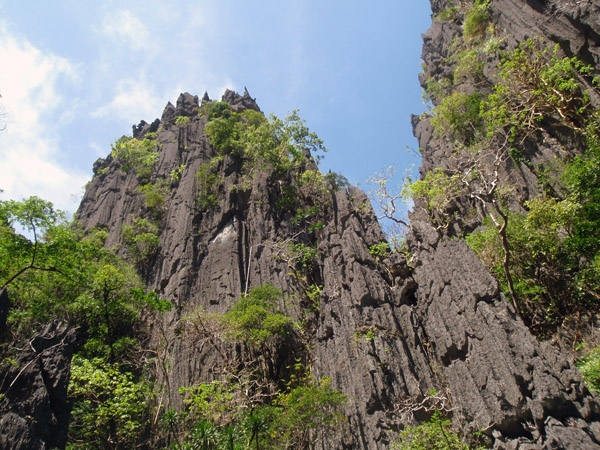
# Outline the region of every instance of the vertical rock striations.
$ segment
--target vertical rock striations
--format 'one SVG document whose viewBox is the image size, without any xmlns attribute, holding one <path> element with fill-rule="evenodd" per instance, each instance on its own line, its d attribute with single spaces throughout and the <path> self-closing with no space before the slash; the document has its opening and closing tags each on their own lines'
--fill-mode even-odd
<svg viewBox="0 0 600 450">
<path fill-rule="evenodd" d="M 448 240 L 417 216 L 406 241 L 412 254 L 378 255 L 369 249 L 385 240 L 365 194 L 355 187 L 329 191 L 321 230 L 307 232 L 286 209 L 276 206 L 285 194 L 285 186 L 266 172 L 258 172 L 244 189 L 236 189 L 240 174 L 239 160 L 227 154 L 215 168 L 219 181 L 214 202 L 209 208 L 198 207 L 199 184 L 198 171 L 217 155 L 203 132 L 207 119 L 199 114 L 198 98 L 182 93 L 175 106 L 168 104 L 160 121 L 135 127 L 134 132 L 139 139 L 156 130 L 159 152 L 150 180 L 167 179 L 172 171 L 181 168 L 179 178 L 172 178 L 157 218 L 160 224 L 159 245 L 139 266 L 149 286 L 178 305 L 153 327 L 153 346 L 158 356 L 154 375 L 162 389 L 161 407 L 183 409 L 178 386 L 189 386 L 218 377 L 219 369 L 236 349 L 217 349 L 182 334 L 182 318 L 199 306 L 209 312 L 227 312 L 242 292 L 271 282 L 285 293 L 287 300 L 281 306 L 287 314 L 306 323 L 301 338 L 306 341 L 314 377 L 331 377 L 334 387 L 348 395 L 345 427 L 320 444 L 321 448 L 387 449 L 407 422 L 428 418 L 419 405 L 451 407 L 454 423 L 468 434 L 482 429 L 496 448 L 555 446 L 594 448 L 600 441 L 597 400 L 586 391 L 576 370 L 551 346 L 538 343 L 516 315 L 489 274 L 462 240 Z M 107 227 L 109 246 L 117 246 L 122 254 L 131 257 L 121 235 L 122 226 L 155 212 L 148 207 L 135 173 L 121 170 L 118 162 L 109 158 L 95 164 L 95 175 L 82 201 L 77 217 L 84 228 Z M 308 309 L 304 297 L 306 280 L 289 274 L 294 264 L 287 250 L 289 243 L 312 245 L 316 250 L 309 277 L 321 288 L 317 304 Z M 258 108 L 247 92 L 243 97 L 228 91 L 223 98 L 238 111 Z M 280 357 L 282 368 L 294 356 L 293 341 Z M 423 133 L 427 123 L 420 122 L 416 128 Z"/>
<path fill-rule="evenodd" d="M 229 310 L 242 292 L 271 282 L 285 293 L 284 312 L 305 324 L 300 339 L 305 341 L 314 377 L 331 377 L 334 387 L 348 395 L 345 427 L 320 445 L 322 449 L 387 449 L 407 423 L 428 419 L 425 407 L 442 407 L 451 412 L 454 425 L 467 435 L 481 430 L 493 448 L 596 448 L 600 445 L 599 402 L 585 388 L 576 369 L 554 347 L 536 340 L 501 293 L 498 285 L 463 240 L 450 238 L 477 227 L 485 214 L 471 198 L 456 199 L 452 223 L 445 229 L 435 228 L 417 204 L 406 243 L 410 253 L 376 253 L 371 249 L 385 240 L 365 194 L 357 188 L 331 189 L 322 208 L 323 228 L 309 231 L 291 211 L 281 206 L 290 180 L 259 170 L 239 188 L 243 167 L 233 154 L 218 156 L 204 132 L 208 117 L 200 108 L 211 100 L 182 93 L 175 106 L 168 104 L 160 120 L 134 127 L 134 137 L 141 140 L 155 132 L 159 154 L 149 177 L 142 181 L 135 171 L 123 172 L 119 162 L 109 157 L 94 164 L 95 175 L 82 201 L 77 217 L 86 230 L 104 226 L 108 231 L 107 246 L 116 246 L 124 257 L 133 257 L 122 235 L 123 226 L 135 224 L 137 218 L 152 218 L 159 226 L 157 246 L 137 262 L 149 286 L 178 305 L 158 323 L 154 323 L 155 377 L 163 388 L 161 407 L 183 409 L 178 386 L 189 386 L 218 377 L 219 369 L 236 349 L 217 348 L 186 338 L 181 319 L 198 307 L 221 314 Z M 560 44 L 562 52 L 598 66 L 600 35 L 597 4 L 590 2 L 492 0 L 487 11 L 506 49 L 535 36 Z M 464 32 L 460 17 L 434 21 L 424 38 L 422 84 L 454 77 L 453 42 Z M 455 151 L 452 141 L 434 134 L 430 117 L 414 118 L 413 125 L 423 151 L 423 174 L 437 167 L 448 169 Z M 570 136 L 548 131 L 541 140 L 529 139 L 523 151 L 534 165 L 580 151 Z M 514 205 L 519 205 L 539 192 L 538 179 L 529 166 L 506 160 L 499 169 L 514 187 Z M 316 251 L 306 279 L 290 274 L 297 261 L 289 254 L 289 244 L 313 246 Z M 260 109 L 246 91 L 242 97 L 228 90 L 222 98 L 236 112 Z M 151 207 L 140 186 L 168 179 L 162 204 Z M 481 77 L 491 80 L 497 72 L 495 55 L 483 63 Z M 306 300 L 307 278 L 321 290 L 309 309 Z M 282 368 L 296 355 L 292 341 L 279 358 Z M 444 0 L 431 1 L 435 17 L 453 5 Z M 205 187 L 207 166 L 217 178 L 208 199 Z M 464 81 L 461 89 L 469 93 L 478 87 Z"/>
<path fill-rule="evenodd" d="M 74 351 L 76 336 L 75 329 L 69 329 L 67 325 L 52 322 L 28 342 L 23 343 L 22 348 L 14 363 L 2 369 L 0 391 L 2 395 L 0 399 L 0 448 L 13 449 L 39 449 L 64 448 L 66 444 L 70 410 L 70 406 L 67 400 L 67 390 L 70 374 L 70 362 Z"/>
</svg>

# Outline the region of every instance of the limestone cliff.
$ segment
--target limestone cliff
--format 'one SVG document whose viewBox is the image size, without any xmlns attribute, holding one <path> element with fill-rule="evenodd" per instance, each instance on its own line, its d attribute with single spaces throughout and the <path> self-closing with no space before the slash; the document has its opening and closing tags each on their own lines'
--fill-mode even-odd
<svg viewBox="0 0 600 450">
<path fill-rule="evenodd" d="M 142 172 L 111 156 L 98 161 L 77 215 L 83 229 L 104 228 L 109 233 L 105 244 L 135 262 L 148 286 L 177 306 L 153 324 L 151 347 L 156 356 L 151 375 L 161 390 L 158 408 L 184 409 L 178 388 L 217 378 L 226 359 L 236 359 L 241 349 L 211 345 L 206 335 L 185 334 L 185 318 L 200 306 L 209 313 L 227 312 L 242 293 L 270 282 L 285 293 L 280 308 L 303 325 L 278 352 L 271 375 L 280 377 L 297 357 L 311 366 L 314 378 L 330 377 L 334 387 L 349 396 L 344 427 L 317 444 L 322 449 L 384 449 L 390 446 L 405 425 L 427 419 L 432 408 L 445 408 L 457 429 L 466 435 L 481 430 L 492 448 L 597 448 L 600 444 L 600 403 L 584 386 L 576 369 L 553 345 L 536 340 L 488 272 L 463 240 L 453 238 L 480 225 L 484 213 L 468 198 L 458 198 L 451 207 L 455 213 L 449 227 L 435 229 L 429 217 L 417 208 L 411 219 L 406 253 L 372 252 L 385 239 L 364 191 L 331 183 L 326 190 L 304 191 L 290 201 L 290 188 L 298 185 L 298 175 L 257 170 L 248 176 L 236 152 L 218 153 L 205 133 L 211 99 L 182 94 L 175 105 L 168 104 L 159 120 L 134 126 L 133 137 L 140 142 L 147 140 L 159 153 Z M 506 48 L 513 48 L 527 37 L 539 36 L 559 44 L 563 52 L 598 66 L 600 35 L 596 2 L 493 0 L 487 12 Z M 438 81 L 452 76 L 451 44 L 464 30 L 464 17 L 460 11 L 437 20 L 452 4 L 444 0 L 431 0 L 436 19 L 424 38 L 424 87 L 431 78 Z M 447 168 L 455 149 L 451 142 L 433 134 L 430 117 L 412 118 L 423 153 L 422 174 L 436 167 Z M 570 138 L 549 132 L 540 140 L 529 139 L 524 151 L 530 162 L 546 162 L 566 152 L 582 152 L 566 144 Z M 528 165 L 506 162 L 500 169 L 515 187 L 516 205 L 538 193 L 538 180 Z M 222 99 L 236 112 L 260 109 L 248 93 L 240 96 L 228 90 Z M 499 58 L 492 55 L 481 68 L 483 77 L 492 78 Z M 316 170 L 314 160 L 306 154 L 304 172 Z M 13 411 L 2 420 L 23 421 Z M 318 226 L 307 219 L 308 211 L 319 218 Z M 470 93 L 475 87 L 465 82 L 463 88 Z M 433 104 L 439 104 L 441 97 L 432 96 Z M 46 428 L 36 433 L 46 439 Z M 310 255 L 297 253 L 310 248 Z M 3 401 L 10 408 L 8 395 Z"/>
<path fill-rule="evenodd" d="M 154 376 L 165 391 L 161 399 L 163 408 L 183 408 L 182 399 L 176 388 L 214 379 L 225 357 L 199 337 L 191 340 L 181 333 L 182 318 L 200 306 L 209 312 L 225 312 L 247 290 L 270 282 L 283 291 L 287 299 L 280 306 L 287 314 L 306 323 L 300 338 L 308 343 L 306 356 L 315 377 L 332 377 L 333 386 L 349 396 L 344 429 L 319 444 L 322 448 L 387 449 L 405 424 L 428 417 L 421 407 L 442 406 L 452 410 L 453 421 L 465 434 L 482 429 L 497 449 L 518 445 L 593 448 L 600 442 L 597 400 L 585 389 L 575 368 L 550 345 L 537 342 L 500 292 L 497 284 L 462 240 L 449 240 L 417 217 L 406 240 L 411 254 L 376 255 L 369 249 L 385 240 L 365 194 L 356 188 L 329 189 L 320 207 L 322 226 L 312 230 L 282 202 L 291 179 L 260 170 L 240 189 L 240 161 L 228 154 L 212 166 L 219 181 L 210 207 L 198 203 L 201 182 L 196 174 L 218 155 L 203 132 L 206 122 L 197 97 L 182 93 L 175 106 L 168 104 L 160 121 L 135 127 L 133 135 L 140 139 L 156 130 L 159 157 L 145 182 L 168 178 L 172 171 L 181 169 L 178 179 L 171 178 L 159 216 L 159 241 L 155 250 L 138 263 L 149 287 L 179 306 L 153 325 L 155 332 L 153 345 L 159 357 Z M 123 255 L 132 257 L 122 235 L 123 226 L 156 213 L 140 190 L 139 174 L 123 171 L 121 163 L 110 158 L 98 162 L 77 216 L 86 229 L 105 227 L 108 231 L 107 246 L 117 246 Z M 316 250 L 304 278 L 291 275 L 298 262 L 285 250 L 291 245 L 310 246 Z M 234 110 L 259 109 L 247 93 L 243 97 L 228 91 L 223 98 Z M 281 373 L 297 353 L 293 339 L 288 347 L 280 349 L 279 365 L 273 373 Z M 318 301 L 306 304 L 307 280 L 318 288 Z"/>
</svg>

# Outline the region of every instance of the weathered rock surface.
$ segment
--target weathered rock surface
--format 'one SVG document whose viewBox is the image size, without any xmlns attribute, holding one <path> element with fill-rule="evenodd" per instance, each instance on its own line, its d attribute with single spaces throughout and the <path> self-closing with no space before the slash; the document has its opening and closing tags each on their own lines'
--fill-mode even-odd
<svg viewBox="0 0 600 450">
<path fill-rule="evenodd" d="M 2 371 L 0 389 L 2 396 L 0 400 L 0 449 L 25 449 L 30 450 L 60 448 L 64 448 L 66 444 L 70 410 L 70 406 L 67 400 L 67 388 L 70 376 L 70 366 L 75 344 L 75 330 L 69 328 L 65 325 L 52 322 L 28 342 L 23 343 L 23 348 L 15 358 L 15 363 Z"/>
<path fill-rule="evenodd" d="M 574 368 L 547 343 L 539 343 L 534 339 L 498 290 L 497 286 L 463 241 L 442 236 L 458 236 L 477 227 L 484 216 L 472 200 L 461 198 L 452 207 L 455 218 L 448 229 L 432 230 L 424 213 L 418 211 L 413 214 L 408 241 L 416 256 L 413 276 L 418 286 L 415 295 L 424 330 L 442 366 L 456 406 L 472 430 L 490 427 L 494 446 L 500 448 L 598 448 L 598 402 L 579 382 L 579 376 Z M 495 0 L 490 3 L 489 14 L 498 36 L 508 50 L 529 38 L 540 37 L 551 46 L 557 43 L 564 55 L 575 56 L 597 68 L 600 60 L 598 52 L 600 23 L 597 19 L 598 2 Z M 522 152 L 529 164 L 516 164 L 509 158 L 500 169 L 500 180 L 513 187 L 513 208 L 539 195 L 539 181 L 530 168 L 580 153 L 585 150 L 565 132 L 550 130 L 526 141 Z M 457 21 L 434 21 L 424 38 L 423 57 L 426 73 L 420 77 L 424 88 L 427 77 L 452 79 L 455 61 L 451 58 L 450 43 L 464 31 Z M 435 135 L 429 117 L 413 118 L 414 132 L 423 151 L 422 174 L 438 167 L 449 169 L 456 152 L 450 140 Z M 490 85 L 496 82 L 497 60 L 486 61 L 483 72 Z M 453 5 L 445 0 L 432 0 L 432 11 L 438 14 Z M 485 88 L 486 82 L 478 85 L 462 84 L 461 89 L 468 93 Z M 433 98 L 436 105 L 441 98 Z"/>
<path fill-rule="evenodd" d="M 243 291 L 271 282 L 286 293 L 287 301 L 280 306 L 287 314 L 306 321 L 313 375 L 331 378 L 335 387 L 348 395 L 346 428 L 319 445 L 324 449 L 385 449 L 407 422 L 428 418 L 418 406 L 431 400 L 431 390 L 437 390 L 437 400 L 451 406 L 453 423 L 465 433 L 483 430 L 493 448 L 598 448 L 600 444 L 600 407 L 597 398 L 586 390 L 576 369 L 553 346 L 536 341 L 500 292 L 498 285 L 462 240 L 447 237 L 478 226 L 481 216 L 465 220 L 472 203 L 457 202 L 458 219 L 448 232 L 436 231 L 421 214 L 414 213 L 407 241 L 410 255 L 395 254 L 379 260 L 368 249 L 385 239 L 364 193 L 355 187 L 332 193 L 323 229 L 314 234 L 300 233 L 290 214 L 274 206 L 283 193 L 283 186 L 265 173 L 253 177 L 249 190 L 234 189 L 241 167 L 236 159 L 227 155 L 219 166 L 218 206 L 202 211 L 196 206 L 198 168 L 216 155 L 203 131 L 207 120 L 199 115 L 199 97 L 182 93 L 175 106 L 168 104 L 160 120 L 133 127 L 136 138 L 157 129 L 160 155 L 151 177 L 167 177 L 172 170 L 185 165 L 179 180 L 172 183 L 162 217 L 159 252 L 143 271 L 149 286 L 179 306 L 154 325 L 154 344 L 162 361 L 155 378 L 165 387 L 164 407 L 183 408 L 177 388 L 212 379 L 223 359 L 218 353 L 180 335 L 181 317 L 199 306 L 210 312 L 226 312 Z M 537 34 L 560 44 L 563 51 L 598 65 L 600 42 L 597 2 L 498 0 L 491 2 L 490 15 L 512 45 Z M 124 174 L 110 157 L 95 164 L 95 176 L 82 201 L 78 216 L 84 228 L 107 227 L 109 247 L 121 245 L 120 226 L 148 213 L 134 173 Z M 287 242 L 315 243 L 319 254 L 311 277 L 322 287 L 318 309 L 308 313 L 300 300 L 303 286 L 290 275 L 285 253 Z M 462 27 L 453 22 L 435 22 L 424 38 L 423 58 L 429 75 L 451 77 L 447 49 Z M 413 125 L 423 151 L 423 173 L 435 167 L 445 167 L 453 150 L 450 144 L 434 136 L 429 119 L 414 118 Z M 538 180 L 530 170 L 507 163 L 503 175 L 514 184 L 517 204 L 538 194 Z M 536 164 L 563 155 L 565 137 L 550 135 L 526 148 L 527 157 Z M 228 90 L 223 98 L 236 112 L 259 107 L 246 91 L 242 97 Z M 433 13 L 439 13 L 450 4 L 445 0 L 432 0 Z M 181 128 L 174 123 L 178 116 L 190 117 L 190 124 Z M 201 104 L 211 101 L 206 94 Z M 119 251 L 128 256 L 122 244 Z"/>
<path fill-rule="evenodd" d="M 341 432 L 321 444 L 323 449 L 386 449 L 407 420 L 427 418 L 416 408 L 434 389 L 452 406 L 454 422 L 467 433 L 483 429 L 497 448 L 512 448 L 517 445 L 537 447 L 572 440 L 574 445 L 592 448 L 598 444 L 598 402 L 583 386 L 577 371 L 552 347 L 538 343 L 515 314 L 488 273 L 463 241 L 444 238 L 425 221 L 415 220 L 407 241 L 412 259 L 397 254 L 380 261 L 368 249 L 385 238 L 363 192 L 353 187 L 333 193 L 324 228 L 312 237 L 297 231 L 289 214 L 273 206 L 282 193 L 280 184 L 272 182 L 267 174 L 254 176 L 250 190 L 232 190 L 239 168 L 234 158 L 226 157 L 218 170 L 223 182 L 219 188 L 218 206 L 202 212 L 194 204 L 196 170 L 215 154 L 202 131 L 206 122 L 196 115 L 198 98 L 183 93 L 175 107 L 168 105 L 159 125 L 161 152 L 154 172 L 164 176 L 175 167 L 186 164 L 179 181 L 173 185 L 163 219 L 159 252 L 144 274 L 150 287 L 179 306 L 154 325 L 155 341 L 163 362 L 155 377 L 166 386 L 165 407 L 183 408 L 177 388 L 212 379 L 223 358 L 206 346 L 186 339 L 179 332 L 181 316 L 199 306 L 210 312 L 226 312 L 243 291 L 270 282 L 284 291 L 288 299 L 281 307 L 291 316 L 307 320 L 313 372 L 316 377 L 331 377 L 335 387 L 348 395 L 347 424 Z M 105 225 L 109 231 L 108 245 L 120 245 L 120 226 L 145 213 L 143 197 L 136 191 L 138 185 L 134 175 L 121 172 L 115 162 L 105 161 L 106 172 L 93 178 L 77 215 L 86 229 Z M 286 243 L 298 238 L 313 239 L 319 249 L 313 277 L 322 287 L 318 310 L 308 314 L 300 300 L 302 288 L 290 274 L 285 255 Z M 188 114 L 192 120 L 185 130 L 174 125 L 175 117 Z M 246 100 L 229 92 L 225 97 L 235 105 L 243 105 Z"/>
</svg>

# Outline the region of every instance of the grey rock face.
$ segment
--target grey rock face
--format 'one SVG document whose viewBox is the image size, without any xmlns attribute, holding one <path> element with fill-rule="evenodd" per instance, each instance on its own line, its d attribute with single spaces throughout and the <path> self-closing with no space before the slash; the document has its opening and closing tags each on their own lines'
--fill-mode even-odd
<svg viewBox="0 0 600 450">
<path fill-rule="evenodd" d="M 413 255 L 394 254 L 379 260 L 368 249 L 385 238 L 363 191 L 353 187 L 335 192 L 324 212 L 325 227 L 314 234 L 299 231 L 289 212 L 276 208 L 276 201 L 282 194 L 282 185 L 263 173 L 253 177 L 249 190 L 233 190 L 240 164 L 228 155 L 219 167 L 218 206 L 200 211 L 194 201 L 197 168 L 215 155 L 203 132 L 204 119 L 194 115 L 184 131 L 174 125 L 175 117 L 194 109 L 198 99 L 185 94 L 177 107 L 167 107 L 160 123 L 160 156 L 153 176 L 165 176 L 175 167 L 186 164 L 178 182 L 173 184 L 161 223 L 160 250 L 144 271 L 149 286 L 179 306 L 152 325 L 155 331 L 154 346 L 162 363 L 156 370 L 155 379 L 166 391 L 163 401 L 166 408 L 183 408 L 177 388 L 213 379 L 231 349 L 217 349 L 181 335 L 181 317 L 200 306 L 209 312 L 226 312 L 245 290 L 271 282 L 287 294 L 281 307 L 289 316 L 306 321 L 305 335 L 314 377 L 330 377 L 335 387 L 349 396 L 345 414 L 349 418 L 343 429 L 319 444 L 323 449 L 386 449 L 407 423 L 428 418 L 417 406 L 430 400 L 432 389 L 437 391 L 437 400 L 451 406 L 455 425 L 467 433 L 483 429 L 497 448 L 553 446 L 568 440 L 593 447 L 598 441 L 598 402 L 584 388 L 576 370 L 552 347 L 538 343 L 508 305 L 497 285 L 463 241 L 446 239 L 426 222 L 415 216 L 407 242 Z M 109 231 L 108 246 L 120 244 L 120 226 L 146 211 L 135 176 L 122 173 L 114 162 L 107 162 L 107 172 L 94 178 L 82 202 L 78 216 L 86 229 L 105 225 Z M 308 313 L 302 301 L 302 284 L 291 275 L 285 252 L 286 243 L 297 240 L 317 247 L 317 256 L 311 278 L 322 287 L 317 310 Z M 292 341 L 280 356 L 282 366 L 295 354 Z M 229 94 L 229 99 L 241 106 L 244 98 Z"/>
<path fill-rule="evenodd" d="M 16 364 L 3 371 L 0 391 L 3 395 L 0 401 L 0 448 L 11 449 L 41 449 L 64 448 L 66 444 L 70 410 L 70 406 L 67 400 L 67 389 L 70 376 L 70 366 L 75 344 L 75 331 L 62 324 L 50 323 L 38 334 L 23 345 L 24 348 L 16 358 Z"/>
<path fill-rule="evenodd" d="M 481 429 L 493 448 L 598 448 L 600 444 L 599 400 L 586 390 L 576 369 L 552 346 L 537 341 L 512 309 L 492 277 L 462 240 L 448 238 L 479 226 L 482 215 L 464 219 L 476 206 L 466 198 L 456 201 L 457 221 L 446 231 L 434 229 L 420 212 L 413 214 L 407 243 L 410 253 L 377 258 L 368 250 L 385 239 L 365 194 L 355 187 L 333 193 L 324 213 L 324 228 L 316 233 L 300 232 L 289 213 L 275 206 L 284 185 L 263 173 L 253 177 L 249 189 L 235 190 L 241 164 L 227 155 L 216 169 L 220 180 L 215 207 L 200 211 L 196 204 L 198 168 L 216 155 L 203 132 L 206 120 L 198 115 L 198 97 L 183 93 L 175 106 L 169 104 L 152 130 L 159 129 L 160 156 L 152 174 L 155 179 L 184 164 L 185 168 L 171 190 L 161 221 L 160 250 L 143 272 L 149 286 L 179 306 L 156 323 L 153 344 L 163 362 L 154 377 L 166 390 L 164 405 L 168 408 L 183 408 L 177 388 L 213 379 L 232 349 L 212 349 L 200 341 L 192 342 L 181 335 L 181 317 L 200 306 L 209 312 L 225 313 L 245 290 L 271 282 L 287 294 L 280 306 L 287 314 L 307 324 L 302 339 L 308 342 L 313 375 L 332 378 L 333 386 L 348 395 L 346 426 L 319 444 L 322 449 L 386 449 L 405 425 L 428 419 L 421 406 L 427 404 L 450 409 L 454 426 L 468 435 Z M 598 64 L 599 28 L 596 2 L 498 0 L 491 3 L 490 13 L 497 26 L 509 35 L 510 45 L 537 34 L 560 44 L 564 52 Z M 121 244 L 120 227 L 147 212 L 134 174 L 124 174 L 110 158 L 102 162 L 106 172 L 93 178 L 77 215 L 86 229 L 104 225 L 109 230 L 108 246 Z M 315 245 L 318 254 L 310 278 L 321 287 L 318 309 L 308 313 L 302 301 L 303 283 L 291 276 L 285 249 L 289 241 Z M 450 76 L 448 48 L 462 28 L 453 22 L 435 22 L 424 38 L 423 58 L 429 75 Z M 413 118 L 413 127 L 423 153 L 422 173 L 448 164 L 454 148 L 434 134 L 429 119 Z M 500 170 L 515 188 L 515 205 L 538 194 L 538 180 L 528 168 L 508 163 Z M 564 155 L 569 136 L 550 135 L 525 147 L 526 157 L 536 165 Z M 259 108 L 246 90 L 243 96 L 227 91 L 223 98 L 236 111 Z M 281 354 L 282 365 L 294 355 L 294 341 Z M 434 14 L 450 5 L 445 0 L 431 1 Z M 176 117 L 183 115 L 192 119 L 184 129 L 175 125 Z M 140 124 L 134 132 L 141 136 L 151 130 L 149 124 Z M 496 61 L 489 61 L 485 76 L 493 76 Z M 211 101 L 206 94 L 201 103 Z"/>
<path fill-rule="evenodd" d="M 442 239 L 434 245 L 423 245 L 413 233 L 408 239 L 419 248 L 413 276 L 418 284 L 416 314 L 435 356 L 445 385 L 449 387 L 457 414 L 471 432 L 491 428 L 495 447 L 502 448 L 518 436 L 521 443 L 529 442 L 535 448 L 579 448 L 576 440 L 586 441 L 589 448 L 596 448 L 600 439 L 593 427 L 586 426 L 586 432 L 582 434 L 575 423 L 577 419 L 597 424 L 600 410 L 597 400 L 583 387 L 577 370 L 550 345 L 538 342 L 519 319 L 509 303 L 499 291 L 496 283 L 463 241 Z M 553 447 L 551 433 L 558 433 L 558 427 L 567 428 L 575 440 L 566 447 Z M 569 434 L 562 434 L 567 443 Z"/>
</svg>

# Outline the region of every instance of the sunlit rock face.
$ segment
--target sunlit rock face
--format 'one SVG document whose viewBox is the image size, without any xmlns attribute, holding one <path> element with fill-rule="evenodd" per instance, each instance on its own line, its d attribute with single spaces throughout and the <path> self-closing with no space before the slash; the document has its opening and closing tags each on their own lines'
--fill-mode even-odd
<svg viewBox="0 0 600 450">
<path fill-rule="evenodd" d="M 160 155 L 150 179 L 166 178 L 173 169 L 185 165 L 178 180 L 172 182 L 161 220 L 159 251 L 139 268 L 149 286 L 178 305 L 159 322 L 150 324 L 155 330 L 154 345 L 168 364 L 169 371 L 155 371 L 154 379 L 170 388 L 163 400 L 169 408 L 184 408 L 177 388 L 212 379 L 224 358 L 213 348 L 187 340 L 179 334 L 181 317 L 200 306 L 210 312 L 227 312 L 242 292 L 271 282 L 284 292 L 287 300 L 279 306 L 289 315 L 304 322 L 313 377 L 330 377 L 337 389 L 348 395 L 345 426 L 319 444 L 322 448 L 387 449 L 407 422 L 428 418 L 416 408 L 434 389 L 452 410 L 452 420 L 467 434 L 483 429 L 493 447 L 560 445 L 594 448 L 599 438 L 597 430 L 598 403 L 583 386 L 576 369 L 551 346 L 537 342 L 499 291 L 498 285 L 463 241 L 447 238 L 416 213 L 406 240 L 408 251 L 379 259 L 368 250 L 385 239 L 364 192 L 351 186 L 331 193 L 322 230 L 311 234 L 298 229 L 290 213 L 276 206 L 284 190 L 267 172 L 255 175 L 246 190 L 233 189 L 241 168 L 236 158 L 225 156 L 219 170 L 221 182 L 214 207 L 200 211 L 195 203 L 198 168 L 216 155 L 203 131 L 207 121 L 198 114 L 198 98 L 183 93 L 175 106 L 168 105 L 161 120 L 150 125 L 142 123 L 135 130 L 138 137 L 157 129 Z M 145 213 L 144 196 L 137 192 L 139 185 L 134 173 L 125 174 L 111 158 L 97 164 L 100 170 L 88 188 L 77 217 L 85 229 L 104 227 L 110 232 L 106 245 L 117 246 L 126 257 L 120 232 L 122 225 Z M 301 282 L 292 276 L 284 250 L 287 242 L 304 242 L 318 249 L 311 277 L 321 288 L 317 307 L 307 312 Z M 251 98 L 228 92 L 223 99 L 240 111 L 247 108 L 259 109 Z M 423 120 L 415 125 L 427 153 L 436 143 L 425 130 L 427 125 Z M 293 338 L 278 360 L 285 366 L 295 351 Z M 174 124 L 180 116 L 191 117 L 185 128 Z M 436 164 L 436 156 L 424 154 L 424 164 Z"/>
<path fill-rule="evenodd" d="M 279 306 L 285 313 L 304 323 L 303 335 L 314 378 L 331 377 L 334 386 L 348 396 L 345 425 L 317 444 L 320 448 L 387 449 L 406 424 L 428 418 L 418 406 L 428 401 L 437 401 L 451 412 L 452 423 L 466 435 L 482 429 L 489 445 L 496 448 L 597 448 L 600 442 L 598 399 L 587 391 L 573 365 L 555 348 L 534 338 L 483 266 L 459 235 L 480 225 L 483 216 L 467 198 L 456 200 L 454 220 L 446 229 L 435 228 L 417 206 L 406 240 L 407 251 L 380 258 L 369 249 L 386 240 L 364 192 L 351 186 L 331 193 L 323 212 L 323 225 L 317 232 L 300 228 L 292 213 L 279 206 L 286 186 L 282 179 L 275 180 L 268 171 L 256 172 L 243 189 L 237 189 L 243 165 L 232 155 L 224 155 L 217 170 L 220 182 L 211 208 L 198 208 L 198 170 L 218 155 L 204 132 L 207 118 L 201 112 L 202 105 L 212 101 L 205 95 L 201 101 L 186 92 L 174 105 L 168 104 L 160 120 L 134 127 L 134 136 L 141 139 L 148 133 L 157 132 L 159 155 L 149 180 L 168 179 L 173 170 L 181 169 L 177 179 L 172 179 L 161 214 L 158 252 L 138 267 L 149 286 L 178 305 L 158 322 L 150 324 L 156 331 L 152 344 L 168 364 L 169 371 L 157 370 L 152 377 L 169 388 L 163 401 L 167 408 L 184 408 L 177 388 L 213 379 L 224 359 L 214 348 L 185 340 L 180 333 L 181 317 L 198 307 L 221 313 L 228 311 L 241 293 L 270 282 L 283 291 L 287 299 Z M 510 50 L 528 37 L 537 36 L 560 44 L 561 51 L 598 66 L 600 33 L 598 5 L 588 2 L 492 0 L 488 12 L 503 46 Z M 121 234 L 122 226 L 148 213 L 135 173 L 124 173 L 110 157 L 95 164 L 95 176 L 87 190 L 77 216 L 85 230 L 104 226 L 108 232 L 107 244 L 128 257 Z M 460 17 L 447 21 L 435 20 L 424 38 L 423 59 L 425 67 L 422 83 L 430 75 L 452 77 L 451 44 L 464 30 Z M 446 168 L 453 153 L 453 145 L 433 133 L 429 117 L 413 118 L 413 126 L 423 152 L 422 174 L 436 167 Z M 321 289 L 316 307 L 303 304 L 304 281 L 290 274 L 290 261 L 285 252 L 288 243 L 303 243 L 317 249 L 309 277 Z M 570 143 L 570 136 L 554 133 L 527 144 L 526 157 L 535 164 L 583 151 Z M 499 169 L 514 186 L 515 205 L 536 196 L 540 189 L 534 172 L 507 162 Z M 242 96 L 228 90 L 223 99 L 237 112 L 260 109 L 247 91 Z M 280 370 L 298 350 L 295 337 L 279 351 Z M 491 56 L 482 69 L 482 76 L 492 81 L 498 61 Z M 450 1 L 431 1 L 435 16 L 450 6 Z"/>
</svg>

